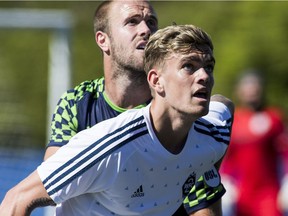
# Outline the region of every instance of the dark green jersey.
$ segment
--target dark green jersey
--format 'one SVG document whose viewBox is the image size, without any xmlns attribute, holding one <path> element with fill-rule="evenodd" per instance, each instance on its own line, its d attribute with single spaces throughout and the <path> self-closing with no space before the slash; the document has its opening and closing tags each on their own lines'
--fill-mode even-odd
<svg viewBox="0 0 288 216">
<path fill-rule="evenodd" d="M 73 136 L 77 133 L 85 129 L 89 128 L 98 123 L 104 120 L 109 119 L 118 115 L 126 110 L 122 108 L 118 107 L 109 101 L 105 94 L 104 89 L 104 78 L 94 80 L 86 81 L 77 86 L 73 89 L 69 90 L 63 94 L 58 103 L 55 111 L 52 118 L 51 131 L 51 136 L 49 141 L 48 146 L 62 146 L 66 144 L 70 139 Z M 137 107 L 142 107 L 145 105 L 141 105 Z"/>
</svg>

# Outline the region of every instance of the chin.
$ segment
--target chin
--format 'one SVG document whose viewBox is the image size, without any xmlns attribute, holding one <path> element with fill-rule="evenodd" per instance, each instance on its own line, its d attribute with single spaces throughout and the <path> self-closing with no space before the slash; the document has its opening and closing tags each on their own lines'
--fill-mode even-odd
<svg viewBox="0 0 288 216">
<path fill-rule="evenodd" d="M 199 117 L 201 117 L 207 115 L 209 111 L 209 107 L 208 106 L 206 107 L 202 107 L 199 111 Z"/>
<path fill-rule="evenodd" d="M 209 112 L 208 108 L 205 112 L 204 111 L 202 116 L 204 116 L 208 114 Z"/>
</svg>

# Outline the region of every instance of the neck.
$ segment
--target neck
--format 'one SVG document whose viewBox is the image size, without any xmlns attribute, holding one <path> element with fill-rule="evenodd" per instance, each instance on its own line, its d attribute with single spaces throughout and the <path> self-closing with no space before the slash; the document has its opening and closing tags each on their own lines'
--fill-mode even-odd
<svg viewBox="0 0 288 216">
<path fill-rule="evenodd" d="M 242 106 L 244 106 L 254 112 L 259 112 L 259 111 L 263 110 L 264 106 L 264 104 L 260 102 L 257 103 L 257 102 L 253 103 L 247 103 Z"/>
<path fill-rule="evenodd" d="M 167 150 L 173 154 L 177 154 L 180 153 L 185 145 L 188 134 L 191 127 L 194 121 L 186 116 L 180 114 L 175 111 L 168 110 L 162 105 L 160 106 L 155 103 L 155 100 L 153 100 L 151 106 L 150 114 L 151 120 L 155 134 L 161 143 Z"/>
</svg>

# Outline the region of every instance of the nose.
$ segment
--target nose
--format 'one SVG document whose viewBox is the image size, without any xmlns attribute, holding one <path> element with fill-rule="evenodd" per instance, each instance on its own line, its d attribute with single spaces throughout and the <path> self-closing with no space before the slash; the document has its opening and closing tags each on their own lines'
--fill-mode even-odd
<svg viewBox="0 0 288 216">
<path fill-rule="evenodd" d="M 147 37 L 148 39 L 151 34 L 151 30 L 145 21 L 144 20 L 142 21 L 141 22 L 139 26 L 139 32 L 140 36 Z"/>
<path fill-rule="evenodd" d="M 198 69 L 197 74 L 197 82 L 202 83 L 200 84 L 205 84 L 209 82 L 210 78 L 210 76 L 208 72 L 206 72 L 206 70 L 202 67 Z"/>
</svg>

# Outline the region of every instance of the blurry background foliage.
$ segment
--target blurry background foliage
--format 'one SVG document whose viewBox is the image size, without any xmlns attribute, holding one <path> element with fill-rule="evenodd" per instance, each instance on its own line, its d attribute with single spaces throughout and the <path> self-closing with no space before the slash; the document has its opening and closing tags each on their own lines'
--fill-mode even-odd
<svg viewBox="0 0 288 216">
<path fill-rule="evenodd" d="M 286 114 L 288 110 L 288 97 L 287 93 L 288 79 L 287 73 L 288 69 L 287 51 L 288 45 L 288 2 L 278 1 L 165 1 L 151 1 L 158 14 L 160 28 L 175 23 L 180 24 L 194 24 L 201 27 L 211 35 L 214 43 L 216 60 L 214 93 L 221 93 L 233 98 L 233 90 L 234 82 L 241 70 L 252 67 L 260 68 L 267 80 L 267 98 L 269 103 L 282 108 Z M 0 146 L 14 145 L 39 147 L 43 148 L 46 143 L 47 84 L 48 52 L 49 31 L 41 30 L 32 30 L 0 29 Z M 72 87 L 87 79 L 93 79 L 102 75 L 102 59 L 100 51 L 94 41 L 92 18 L 99 1 L 65 1 L 61 2 L 55 1 L 0 1 L 0 8 L 67 9 L 72 13 L 75 23 L 72 33 Z"/>
</svg>

